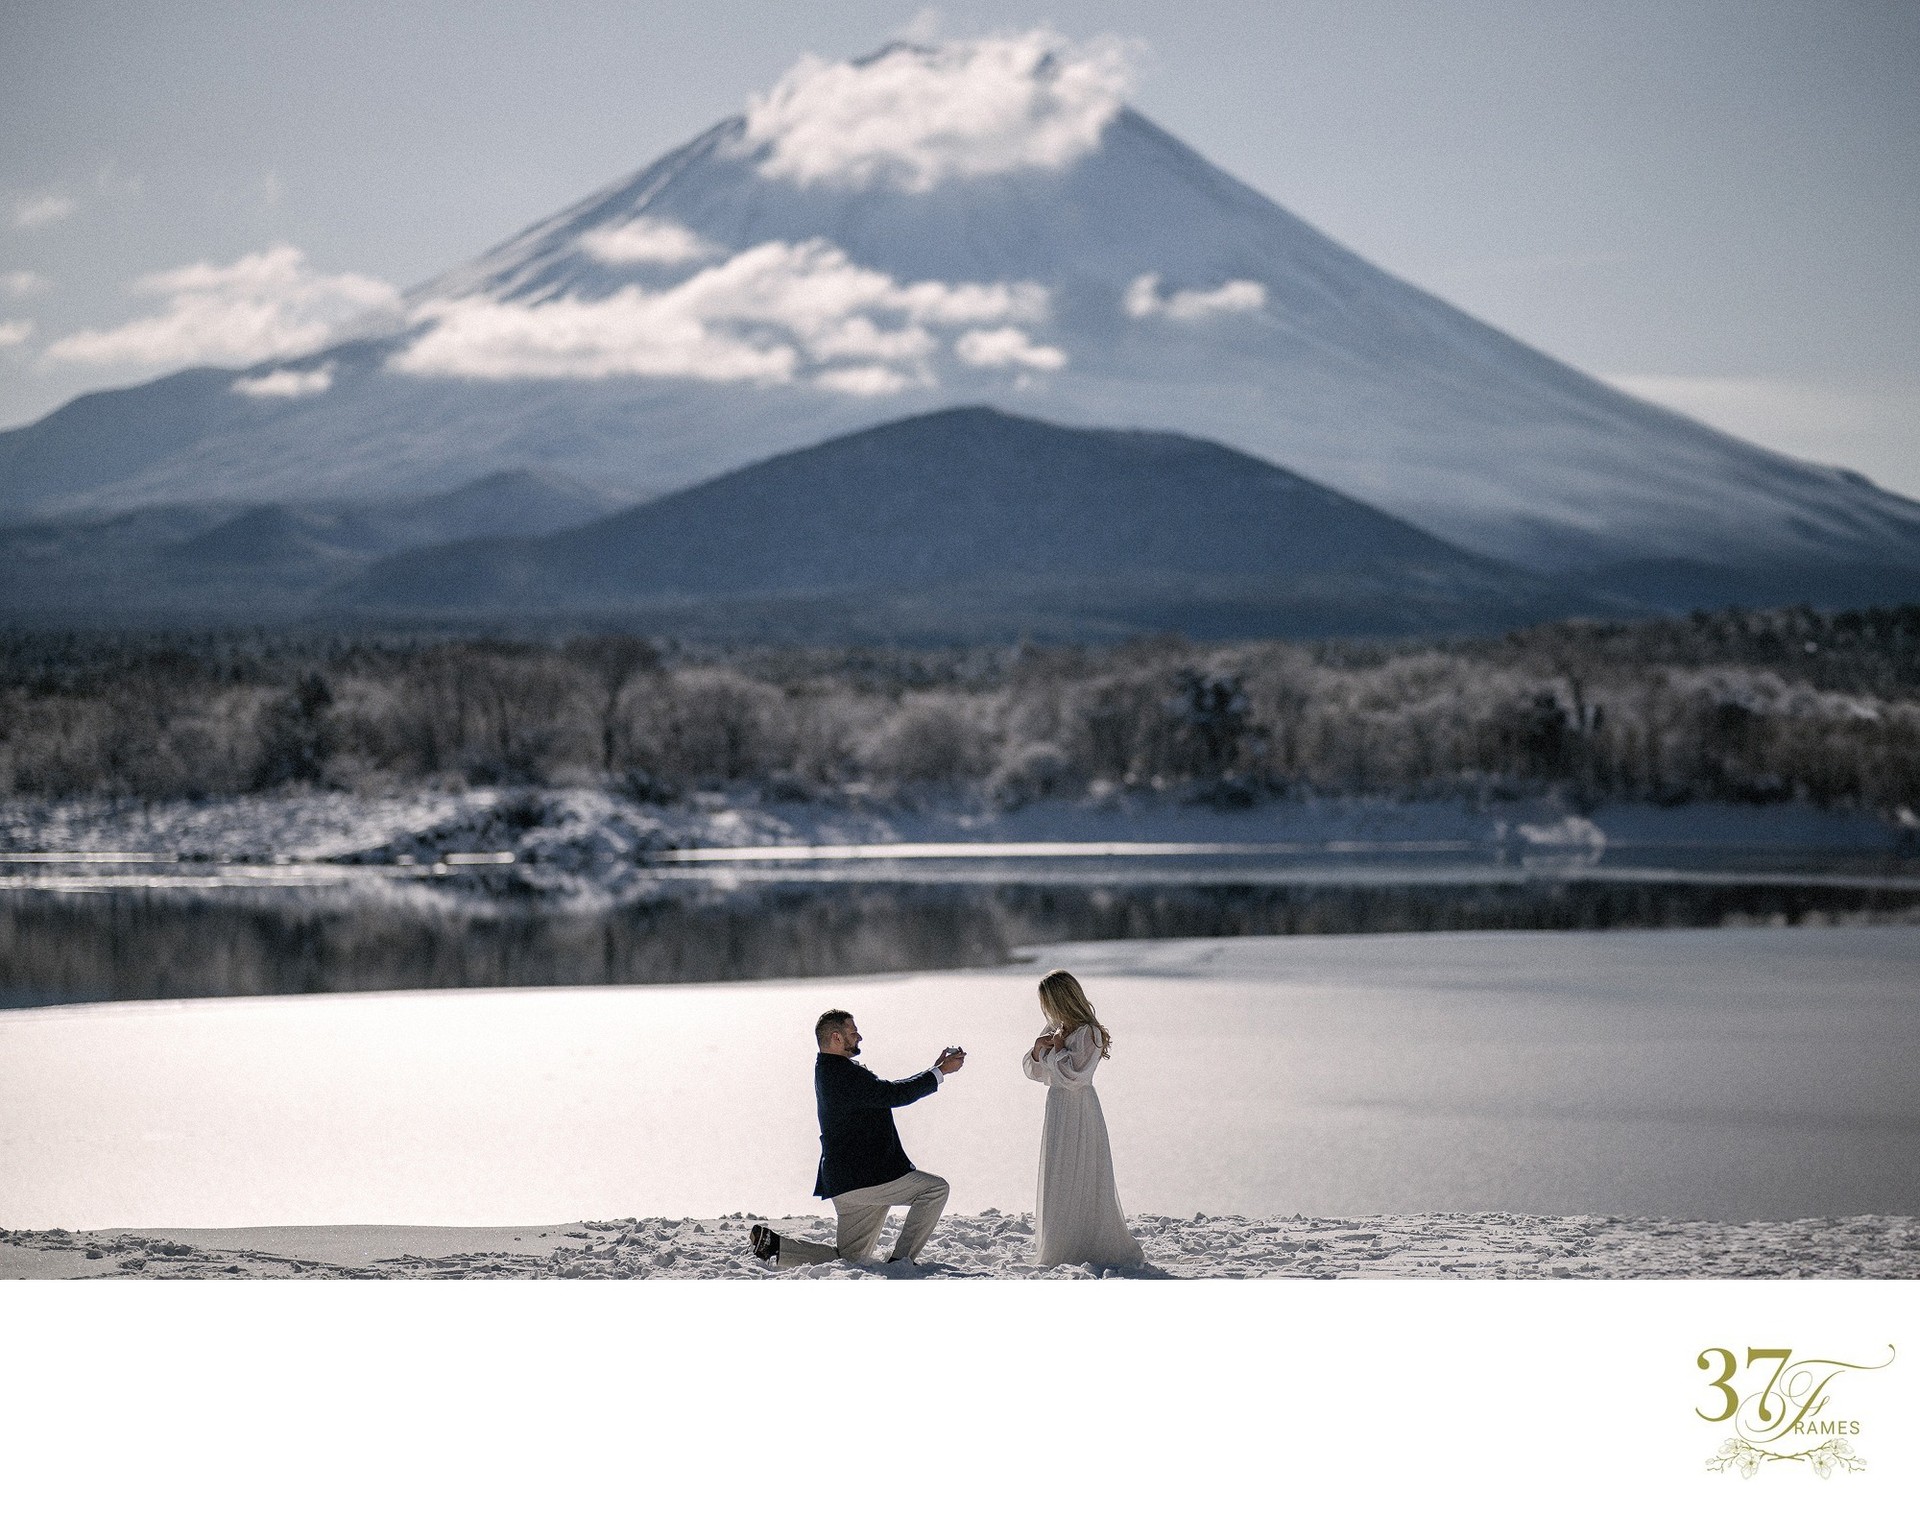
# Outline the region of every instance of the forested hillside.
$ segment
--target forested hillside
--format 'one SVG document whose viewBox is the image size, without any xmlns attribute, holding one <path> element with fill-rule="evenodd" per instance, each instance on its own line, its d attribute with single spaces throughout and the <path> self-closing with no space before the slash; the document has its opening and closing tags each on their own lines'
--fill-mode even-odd
<svg viewBox="0 0 1920 1516">
<path fill-rule="evenodd" d="M 1117 787 L 1154 788 L 1225 806 L 1279 794 L 1511 795 L 1557 791 L 1570 801 L 1799 800 L 1891 810 L 1920 807 L 1920 605 L 1870 612 L 1730 612 L 1635 624 L 1559 623 L 1484 641 L 1194 644 L 1168 639 L 1095 649 L 1024 646 L 941 651 L 697 648 L 602 636 L 539 644 L 416 637 L 350 640 L 234 634 L 158 637 L 11 636 L 0 640 L 0 795 L 176 798 L 315 787 L 368 791 L 470 784 L 599 784 L 658 801 L 721 787 L 754 787 L 766 799 L 859 795 L 910 802 L 937 789 L 967 788 L 1002 806 Z"/>
</svg>

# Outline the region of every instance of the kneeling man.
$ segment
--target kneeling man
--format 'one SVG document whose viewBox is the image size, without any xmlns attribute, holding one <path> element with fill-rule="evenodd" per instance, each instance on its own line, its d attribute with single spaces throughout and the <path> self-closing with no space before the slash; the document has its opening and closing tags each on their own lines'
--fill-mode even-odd
<svg viewBox="0 0 1920 1516">
<path fill-rule="evenodd" d="M 860 1049 L 861 1036 L 850 1013 L 830 1009 L 816 1022 L 815 1084 L 822 1150 L 815 1195 L 833 1200 L 838 1219 L 836 1247 L 784 1237 L 757 1223 L 751 1231 L 754 1254 L 780 1268 L 843 1260 L 858 1262 L 866 1259 L 893 1206 L 909 1207 L 889 1262 L 916 1261 L 943 1211 L 950 1189 L 945 1179 L 915 1169 L 902 1148 L 891 1112 L 935 1092 L 944 1077 L 962 1068 L 965 1053 L 948 1047 L 930 1069 L 905 1080 L 884 1081 L 854 1060 Z"/>
</svg>

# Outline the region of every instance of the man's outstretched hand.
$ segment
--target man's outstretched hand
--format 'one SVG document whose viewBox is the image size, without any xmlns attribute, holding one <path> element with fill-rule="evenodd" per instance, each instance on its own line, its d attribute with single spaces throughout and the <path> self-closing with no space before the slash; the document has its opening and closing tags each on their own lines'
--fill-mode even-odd
<svg viewBox="0 0 1920 1516">
<path fill-rule="evenodd" d="M 934 1065 L 943 1076 L 956 1072 L 964 1065 L 965 1055 L 964 1049 L 956 1047 L 947 1047 Z"/>
</svg>

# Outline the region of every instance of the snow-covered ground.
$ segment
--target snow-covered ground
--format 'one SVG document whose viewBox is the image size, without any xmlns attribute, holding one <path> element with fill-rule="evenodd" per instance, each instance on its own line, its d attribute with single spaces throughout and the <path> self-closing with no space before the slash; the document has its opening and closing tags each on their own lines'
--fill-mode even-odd
<svg viewBox="0 0 1920 1516">
<path fill-rule="evenodd" d="M 0 1232 L 0 1278 L 287 1278 L 850 1279 L 1093 1278 L 1097 1272 L 1081 1265 L 1038 1269 L 1030 1263 L 1031 1216 L 990 1212 L 944 1217 L 919 1267 L 882 1263 L 887 1236 L 869 1265 L 837 1263 L 776 1272 L 752 1257 L 746 1240 L 753 1218 L 649 1219 L 484 1229 L 342 1227 L 128 1233 Z M 1142 1279 L 1251 1278 L 1580 1278 L 1920 1278 L 1920 1217 L 1871 1217 L 1744 1224 L 1456 1213 L 1358 1218 L 1130 1217 L 1147 1257 L 1145 1267 L 1103 1276 Z M 832 1228 L 818 1217 L 775 1219 L 775 1229 L 829 1241 Z"/>
</svg>

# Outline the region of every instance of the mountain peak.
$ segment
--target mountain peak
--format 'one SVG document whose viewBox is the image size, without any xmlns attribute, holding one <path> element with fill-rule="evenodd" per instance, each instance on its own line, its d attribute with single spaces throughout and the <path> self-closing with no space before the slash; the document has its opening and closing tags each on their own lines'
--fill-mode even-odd
<svg viewBox="0 0 1920 1516">
<path fill-rule="evenodd" d="M 1186 433 L 1248 452 L 1373 504 L 1456 546 L 1544 572 L 1587 571 L 1648 558 L 1744 568 L 1920 561 L 1920 508 L 1847 475 L 1773 455 L 1610 389 L 1373 266 L 1231 177 L 1124 104 L 1131 66 L 1125 47 L 1037 30 L 954 42 L 897 44 L 850 63 L 805 57 L 734 118 L 413 293 L 382 330 L 270 371 L 184 375 L 74 407 L 0 440 L 0 513 L 84 511 L 165 500 L 424 494 L 499 468 L 552 467 L 630 499 L 666 493 L 785 450 L 945 406 L 992 405 L 1059 423 Z"/>
<path fill-rule="evenodd" d="M 861 59 L 837 63 L 807 55 L 767 91 L 750 100 L 737 150 L 751 155 L 761 176 L 800 184 L 921 193 L 944 183 L 1028 169 L 1059 170 L 1095 150 L 1131 86 L 1132 50 L 1110 39 L 1079 45 L 1045 27 L 942 43 L 894 42 Z"/>
</svg>

